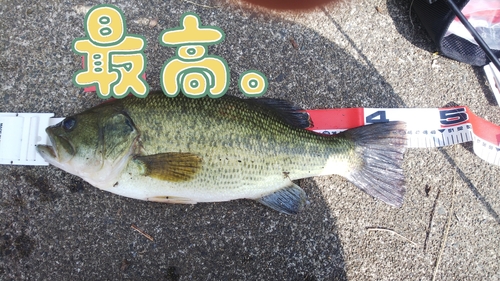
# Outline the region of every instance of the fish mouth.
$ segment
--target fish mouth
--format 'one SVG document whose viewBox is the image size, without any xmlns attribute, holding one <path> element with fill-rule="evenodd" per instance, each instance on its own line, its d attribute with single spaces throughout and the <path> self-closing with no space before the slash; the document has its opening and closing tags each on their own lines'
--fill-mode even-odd
<svg viewBox="0 0 500 281">
<path fill-rule="evenodd" d="M 48 162 L 51 160 L 55 160 L 57 159 L 57 155 L 53 147 L 48 145 L 37 145 L 36 147 L 37 151 L 42 157 L 42 158 Z"/>
<path fill-rule="evenodd" d="M 47 128 L 46 130 L 49 140 L 52 145 L 37 145 L 36 149 L 43 159 L 50 163 L 58 162 L 62 161 L 60 153 L 58 153 L 58 148 L 61 147 L 64 149 L 67 154 L 73 156 L 75 152 L 73 145 L 65 138 L 61 136 L 55 135 L 50 131 L 50 128 Z"/>
</svg>

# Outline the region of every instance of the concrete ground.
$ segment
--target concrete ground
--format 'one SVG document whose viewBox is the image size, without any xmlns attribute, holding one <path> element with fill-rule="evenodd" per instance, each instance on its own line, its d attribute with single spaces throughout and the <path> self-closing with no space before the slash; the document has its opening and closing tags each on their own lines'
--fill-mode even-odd
<svg viewBox="0 0 500 281">
<path fill-rule="evenodd" d="M 437 149 L 411 149 L 406 152 L 404 166 L 408 189 L 404 205 L 400 208 L 393 208 L 371 198 L 341 177 L 328 176 L 305 179 L 298 182 L 309 194 L 310 206 L 297 216 L 284 215 L 249 200 L 191 205 L 170 205 L 132 200 L 101 191 L 73 176 L 53 167 L 0 166 L 0 280 L 384 280 L 500 280 L 500 193 L 498 187 L 500 168 L 480 160 L 467 144 Z M 475 114 L 500 125 L 500 109 L 494 99 L 481 69 L 434 55 L 435 49 L 406 0 L 354 0 L 300 14 L 258 13 L 242 6 L 213 0 L 141 1 L 113 1 L 126 15 L 129 33 L 144 35 L 147 39 L 148 81 L 152 89 L 160 89 L 159 77 L 162 64 L 174 54 L 174 49 L 160 46 L 158 36 L 162 30 L 178 26 L 181 14 L 189 11 L 197 13 L 203 24 L 218 26 L 226 32 L 226 40 L 208 51 L 226 59 L 231 70 L 231 92 L 238 96 L 237 80 L 240 73 L 253 68 L 265 73 L 269 80 L 268 97 L 283 98 L 305 108 L 366 107 L 440 107 L 451 104 L 468 105 Z M 0 112 L 53 112 L 60 117 L 79 112 L 101 102 L 98 97 L 73 86 L 71 77 L 80 67 L 80 58 L 71 51 L 72 39 L 84 36 L 83 23 L 85 8 L 100 3 L 93 1 L 2 1 L 0 7 Z M 130 226 L 136 226 L 153 237 L 152 242 Z"/>
</svg>

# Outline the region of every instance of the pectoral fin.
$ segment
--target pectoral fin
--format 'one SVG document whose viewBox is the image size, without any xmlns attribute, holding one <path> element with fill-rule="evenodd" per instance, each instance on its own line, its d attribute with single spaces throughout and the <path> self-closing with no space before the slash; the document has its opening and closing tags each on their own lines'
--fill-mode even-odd
<svg viewBox="0 0 500 281">
<path fill-rule="evenodd" d="M 135 156 L 134 161 L 141 167 L 143 175 L 166 181 L 178 182 L 191 180 L 201 169 L 202 158 L 198 156 L 190 153 L 177 153 L 169 152 L 171 153 L 166 153 L 144 156 Z"/>
<path fill-rule="evenodd" d="M 255 200 L 273 209 L 283 213 L 290 214 L 296 214 L 300 212 L 306 204 L 307 200 L 307 196 L 305 192 L 297 185 L 290 181 L 288 185 L 281 189 L 271 194 L 262 197 Z"/>
</svg>

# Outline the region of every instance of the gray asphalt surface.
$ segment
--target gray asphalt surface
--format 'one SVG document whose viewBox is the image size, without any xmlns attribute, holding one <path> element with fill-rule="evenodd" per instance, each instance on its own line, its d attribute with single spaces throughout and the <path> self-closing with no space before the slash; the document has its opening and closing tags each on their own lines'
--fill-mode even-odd
<svg viewBox="0 0 500 281">
<path fill-rule="evenodd" d="M 411 149 L 406 153 L 404 166 L 408 190 L 403 208 L 393 208 L 371 198 L 341 177 L 328 176 L 305 179 L 298 182 L 309 195 L 310 206 L 298 216 L 283 215 L 251 200 L 191 205 L 170 205 L 132 200 L 98 190 L 78 178 L 53 167 L 0 166 L 0 280 L 383 280 L 432 280 L 435 272 L 435 280 L 500 280 L 500 193 L 498 187 L 500 169 L 479 159 L 468 144 L 437 149 Z M 268 97 L 283 98 L 305 108 L 366 107 L 440 107 L 451 104 L 468 105 L 475 114 L 500 125 L 500 110 L 489 89 L 482 70 L 432 54 L 436 49 L 410 9 L 410 0 L 355 0 L 301 14 L 257 13 L 238 4 L 229 5 L 221 1 L 152 1 L 110 1 L 125 13 L 129 33 L 144 35 L 147 40 L 147 79 L 152 89 L 160 89 L 160 71 L 164 62 L 174 55 L 174 49 L 160 46 L 158 36 L 162 30 L 178 26 L 181 14 L 189 11 L 197 13 L 204 24 L 218 26 L 226 32 L 225 42 L 209 48 L 209 53 L 225 58 L 231 70 L 231 93 L 238 95 L 237 78 L 243 71 L 255 69 L 265 73 L 269 80 Z M 73 86 L 72 76 L 81 66 L 80 58 L 71 51 L 72 39 L 83 36 L 84 9 L 100 2 L 42 1 L 4 1 L 0 3 L 0 112 L 53 112 L 60 117 L 79 112 L 101 102 L 98 97 Z M 132 223 L 153 237 L 152 242 L 131 228 Z"/>
</svg>

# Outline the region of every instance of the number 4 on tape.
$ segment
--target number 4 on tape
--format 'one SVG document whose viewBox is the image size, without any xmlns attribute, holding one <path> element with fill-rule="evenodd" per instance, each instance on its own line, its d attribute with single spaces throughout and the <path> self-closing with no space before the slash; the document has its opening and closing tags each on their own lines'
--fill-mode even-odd
<svg viewBox="0 0 500 281">
<path fill-rule="evenodd" d="M 366 119 L 365 123 L 369 124 L 374 123 L 385 123 L 389 122 L 389 119 L 386 118 L 386 111 L 384 110 L 379 110 L 375 112 L 367 116 L 366 115 L 365 121 Z"/>
</svg>

